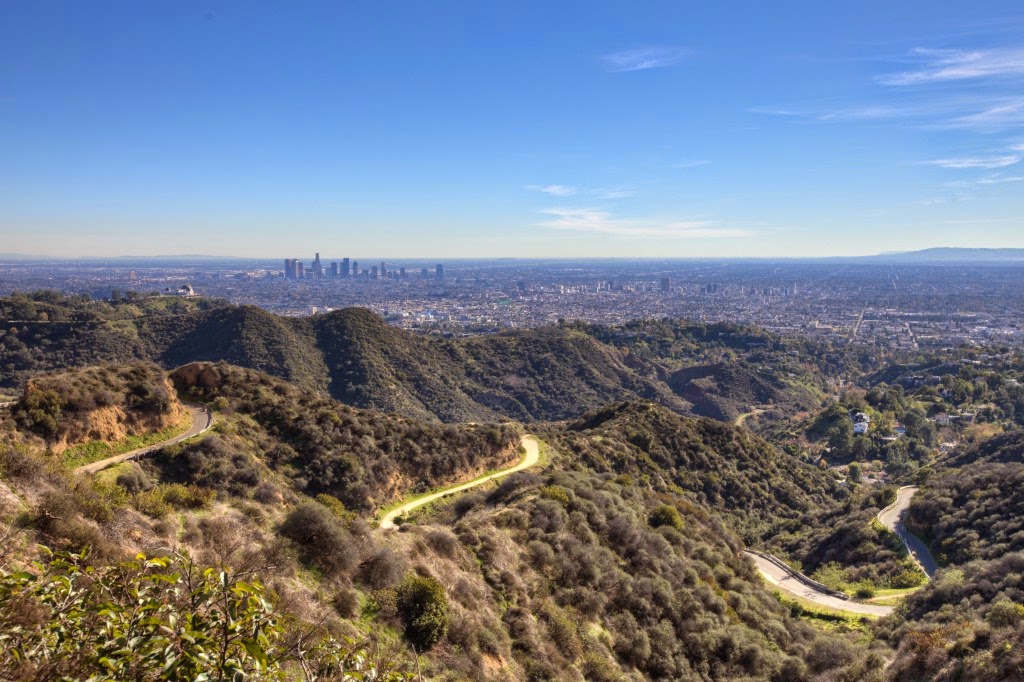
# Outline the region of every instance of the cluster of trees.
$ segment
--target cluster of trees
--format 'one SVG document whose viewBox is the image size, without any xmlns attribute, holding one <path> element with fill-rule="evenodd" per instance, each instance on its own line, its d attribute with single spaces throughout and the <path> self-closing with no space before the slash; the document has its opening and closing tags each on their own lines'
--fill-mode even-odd
<svg viewBox="0 0 1024 682">
<path fill-rule="evenodd" d="M 872 386 L 879 385 L 886 391 L 886 384 L 905 384 L 913 387 L 911 394 L 913 398 L 928 405 L 929 415 L 941 411 L 953 414 L 963 410 L 973 411 L 978 422 L 1010 421 L 1024 426 L 1024 353 L 1006 348 L 992 348 L 986 353 L 976 350 L 960 350 L 953 359 L 949 353 L 942 353 L 909 365 L 893 365 L 869 377 L 868 381 Z"/>
<path fill-rule="evenodd" d="M 450 426 L 349 407 L 315 393 L 295 387 L 266 374 L 224 364 L 199 363 L 180 368 L 170 375 L 181 389 L 199 399 L 220 405 L 225 412 L 247 416 L 246 429 L 231 436 L 234 444 L 227 444 L 222 438 L 166 450 L 152 460 L 172 480 L 200 480 L 221 490 L 247 488 L 258 475 L 257 465 L 243 454 L 247 452 L 287 478 L 296 490 L 312 495 L 325 492 L 339 499 L 350 509 L 368 511 L 409 492 L 418 492 L 516 459 L 519 432 L 514 426 L 493 424 Z"/>
<path fill-rule="evenodd" d="M 8 297 L 0 297 L 0 388 L 20 389 L 28 378 L 39 374 L 102 363 L 116 363 L 160 359 L 151 341 L 140 336 L 140 331 L 159 319 L 187 319 L 202 310 L 224 306 L 225 302 L 211 299 L 188 299 L 158 296 L 136 296 L 115 302 L 91 299 L 87 296 L 68 296 L 52 290 L 14 294 Z"/>
<path fill-rule="evenodd" d="M 914 498 L 907 517 L 908 527 L 930 544 L 938 560 L 957 564 L 980 558 L 992 559 L 1011 551 L 1024 550 L 1024 463 L 972 465 L 929 479 L 927 486 Z"/>
<path fill-rule="evenodd" d="M 422 419 L 447 421 L 548 420 L 571 418 L 614 401 L 638 399 L 653 400 L 681 413 L 692 407 L 668 382 L 669 370 L 691 365 L 699 357 L 720 362 L 724 353 L 747 358 L 750 370 L 780 392 L 775 403 L 797 409 L 825 384 L 815 368 L 818 356 L 790 350 L 798 342 L 781 341 L 758 330 L 727 325 L 694 325 L 665 321 L 636 322 L 615 328 L 570 324 L 458 339 L 427 337 L 391 327 L 369 310 L 353 308 L 305 318 L 284 318 L 251 306 L 234 306 L 216 301 L 194 301 L 169 297 L 139 297 L 100 302 L 43 293 L 0 300 L 0 312 L 10 323 L 0 324 L 0 386 L 17 387 L 31 374 L 103 362 L 156 361 L 166 368 L 194 361 L 223 361 L 266 372 L 354 405 Z M 726 409 L 714 404 L 701 409 L 712 417 L 727 419 L 765 397 L 741 391 L 730 393 L 733 380 L 724 376 L 717 385 Z"/>
<path fill-rule="evenodd" d="M 992 680 L 1017 680 L 1024 666 L 1024 553 L 1013 552 L 992 560 L 980 560 L 942 570 L 922 589 L 908 597 L 905 606 L 880 624 L 879 633 L 897 647 L 897 653 L 889 670 L 889 678 L 899 682 L 918 680 L 961 680 L 965 682 L 988 682 Z"/>
<path fill-rule="evenodd" d="M 630 476 L 634 480 L 648 482 L 656 491 L 687 495 L 693 503 L 725 515 L 731 527 L 749 543 L 755 543 L 781 530 L 792 527 L 808 513 L 826 508 L 848 495 L 829 475 L 795 458 L 782 456 L 768 443 L 738 427 L 707 419 L 682 417 L 654 404 L 633 402 L 616 405 L 591 413 L 561 429 L 550 428 L 543 434 L 581 466 L 590 470 Z"/>
<path fill-rule="evenodd" d="M 809 441 L 819 443 L 828 450 L 823 453 L 830 464 L 879 460 L 885 463 L 886 471 L 895 476 L 904 476 L 911 473 L 929 458 L 938 442 L 936 429 L 924 410 L 905 399 L 899 386 L 887 391 L 875 389 L 864 396 L 853 393 L 844 393 L 839 401 L 830 405 L 813 419 L 805 431 Z M 855 434 L 851 415 L 863 411 L 872 420 L 867 434 Z M 901 422 L 906 430 L 899 438 L 894 429 L 895 422 Z"/>
<path fill-rule="evenodd" d="M 143 418 L 170 412 L 176 402 L 163 371 L 152 363 L 139 362 L 123 365 L 103 365 L 38 377 L 29 382 L 12 412 L 19 426 L 50 439 L 56 439 L 73 427 L 75 417 L 99 408 L 114 406 L 120 407 L 128 416 Z"/>
<path fill-rule="evenodd" d="M 878 358 L 845 346 L 836 348 L 827 343 L 800 337 L 781 337 L 754 326 L 724 322 L 705 324 L 667 318 L 631 320 L 620 325 L 605 326 L 578 322 L 562 324 L 582 331 L 605 343 L 622 348 L 637 356 L 655 361 L 673 370 L 692 365 L 741 360 L 761 368 L 780 379 L 784 377 L 818 388 L 825 388 L 825 377 L 855 375 L 878 366 Z"/>
<path fill-rule="evenodd" d="M 939 561 L 944 563 L 961 564 L 977 559 L 995 559 L 1009 552 L 1024 550 L 1024 431 L 1015 431 L 975 446 L 961 456 L 967 462 L 957 467 L 944 470 L 928 479 L 927 483 L 914 498 L 907 514 L 907 526 L 928 542 Z"/>
<path fill-rule="evenodd" d="M 814 679 L 859 680 L 881 679 L 882 660 L 842 634 L 825 635 L 798 621 L 761 587 L 754 567 L 739 553 L 739 541 L 714 516 L 678 495 L 654 492 L 627 476 L 598 475 L 584 469 L 539 475 L 526 473 L 512 475 L 491 493 L 465 496 L 439 511 L 435 520 L 451 524 L 463 544 L 473 552 L 498 603 L 509 605 L 501 618 L 526 679 L 620 680 L 629 677 L 684 680 L 731 679 L 796 680 Z"/>
<path fill-rule="evenodd" d="M 834 507 L 804 516 L 791 532 L 779 533 L 768 540 L 768 547 L 776 554 L 794 562 L 800 570 L 832 588 L 853 594 L 883 588 L 906 588 L 922 584 L 927 578 L 909 556 L 904 545 L 897 537 L 874 520 L 879 510 L 895 500 L 896 492 L 894 487 L 874 489 L 870 494 L 857 494 Z"/>
</svg>

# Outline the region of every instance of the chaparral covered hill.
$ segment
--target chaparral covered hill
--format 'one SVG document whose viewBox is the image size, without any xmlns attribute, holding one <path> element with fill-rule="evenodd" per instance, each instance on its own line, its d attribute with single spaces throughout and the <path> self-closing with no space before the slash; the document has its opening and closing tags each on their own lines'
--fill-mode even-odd
<svg viewBox="0 0 1024 682">
<path fill-rule="evenodd" d="M 817 355 L 800 343 L 792 346 L 755 330 L 727 327 L 717 330 L 666 322 L 674 341 L 661 345 L 643 340 L 655 331 L 570 324 L 462 338 L 426 336 L 394 328 L 369 310 L 352 308 L 305 318 L 280 317 L 254 307 L 162 297 L 141 297 L 116 303 L 71 298 L 45 292 L 0 299 L 0 387 L 18 388 L 33 374 L 102 362 L 149 360 L 168 368 L 195 361 L 222 361 L 263 371 L 354 405 L 440 421 L 545 420 L 570 418 L 615 401 L 643 399 L 656 402 L 676 412 L 730 420 L 758 405 L 777 418 L 817 406 L 826 382 L 815 368 L 829 356 Z"/>
</svg>

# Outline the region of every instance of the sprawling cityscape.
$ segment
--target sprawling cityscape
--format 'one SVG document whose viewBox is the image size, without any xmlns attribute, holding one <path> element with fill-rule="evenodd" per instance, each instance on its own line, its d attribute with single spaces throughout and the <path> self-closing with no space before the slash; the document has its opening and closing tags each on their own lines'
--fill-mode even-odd
<svg viewBox="0 0 1024 682">
<path fill-rule="evenodd" d="M 423 332 L 469 334 L 545 325 L 565 319 L 614 324 L 640 317 L 672 317 L 704 322 L 730 321 L 755 324 L 769 331 L 909 350 L 979 344 L 1024 345 L 1024 322 L 1019 313 L 1024 302 L 1024 266 L 1013 263 L 942 263 L 829 261 L 691 260 L 457 260 L 444 263 L 408 260 L 322 259 L 317 253 L 309 265 L 295 257 L 278 261 L 197 258 L 88 261 L 11 260 L 0 264 L 0 292 L 49 288 L 105 299 L 114 291 L 208 296 L 261 307 L 281 315 L 302 316 L 353 306 L 369 307 L 394 325 Z"/>
</svg>

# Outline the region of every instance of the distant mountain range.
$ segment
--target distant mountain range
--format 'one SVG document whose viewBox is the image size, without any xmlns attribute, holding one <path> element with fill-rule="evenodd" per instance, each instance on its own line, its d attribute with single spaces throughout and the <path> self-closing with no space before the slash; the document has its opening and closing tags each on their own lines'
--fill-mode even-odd
<svg viewBox="0 0 1024 682">
<path fill-rule="evenodd" d="M 1024 248 L 967 248 L 937 247 L 914 251 L 884 253 L 872 256 L 859 257 L 852 259 L 859 262 L 928 263 L 996 263 L 1019 262 L 1024 261 Z"/>
</svg>

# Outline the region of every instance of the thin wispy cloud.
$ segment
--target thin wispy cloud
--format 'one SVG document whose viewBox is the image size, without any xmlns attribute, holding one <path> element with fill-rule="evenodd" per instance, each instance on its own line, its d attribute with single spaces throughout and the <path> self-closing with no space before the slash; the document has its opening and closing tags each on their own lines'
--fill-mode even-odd
<svg viewBox="0 0 1024 682">
<path fill-rule="evenodd" d="M 925 165 L 929 165 L 949 169 L 993 169 L 1007 167 L 1021 162 L 1021 157 L 1017 155 L 1006 155 L 995 157 L 974 157 L 954 158 L 936 159 L 925 162 Z"/>
<path fill-rule="evenodd" d="M 946 127 L 955 128 L 964 128 L 988 131 L 1019 127 L 1024 126 L 1024 98 L 1015 98 L 994 103 L 986 104 L 980 110 L 954 117 L 946 123 Z"/>
<path fill-rule="evenodd" d="M 691 53 L 688 49 L 680 47 L 664 46 L 651 46 L 647 47 L 616 52 L 604 55 L 601 59 L 607 71 L 614 72 L 628 72 L 673 66 Z"/>
<path fill-rule="evenodd" d="M 712 221 L 646 218 L 627 218 L 615 216 L 609 212 L 592 208 L 579 208 L 559 207 L 541 211 L 547 218 L 537 224 L 545 228 L 595 234 L 613 235 L 629 237 L 672 238 L 734 238 L 748 236 L 752 234 L 747 230 L 723 227 Z"/>
<path fill-rule="evenodd" d="M 900 66 L 873 77 L 882 86 L 877 91 L 878 101 L 843 103 L 826 102 L 797 105 L 780 104 L 754 107 L 752 113 L 797 119 L 810 122 L 851 122 L 904 124 L 928 129 L 955 129 L 990 134 L 1024 127 L 1024 98 L 1021 94 L 1021 86 L 1024 82 L 1024 47 L 1007 48 L 947 49 L 919 48 L 911 51 Z"/>
<path fill-rule="evenodd" d="M 671 164 L 672 168 L 680 169 L 684 169 L 693 168 L 706 165 L 711 162 L 707 160 L 690 160 Z"/>
<path fill-rule="evenodd" d="M 990 185 L 1024 181 L 1024 176 L 995 176 L 978 179 L 976 182 L 980 185 Z"/>
<path fill-rule="evenodd" d="M 914 117 L 926 113 L 920 108 L 905 106 L 883 105 L 854 107 L 821 112 L 814 115 L 821 121 L 841 120 L 860 120 L 867 121 Z"/>
<path fill-rule="evenodd" d="M 557 184 L 551 184 L 547 185 L 527 185 L 526 190 L 535 191 L 553 196 L 560 197 L 572 196 L 577 193 L 578 188 L 572 186 Z"/>
<path fill-rule="evenodd" d="M 937 49 L 917 48 L 911 52 L 911 57 L 923 62 L 918 68 L 910 70 L 879 76 L 878 81 L 886 85 L 895 86 L 905 86 L 975 79 L 1012 76 L 1024 76 L 1024 48 L 1004 48 L 969 50 Z"/>
<path fill-rule="evenodd" d="M 947 224 L 952 225 L 992 224 L 1011 222 L 1007 219 L 976 218 L 969 218 L 965 219 L 950 219 L 943 221 Z"/>
<path fill-rule="evenodd" d="M 747 109 L 751 113 L 773 116 L 786 117 L 803 117 L 808 115 L 807 112 L 790 108 L 771 106 L 757 106 Z"/>
<path fill-rule="evenodd" d="M 594 190 L 590 193 L 598 199 L 607 200 L 614 200 L 632 197 L 636 195 L 636 191 L 628 188 L 606 188 Z"/>
</svg>

